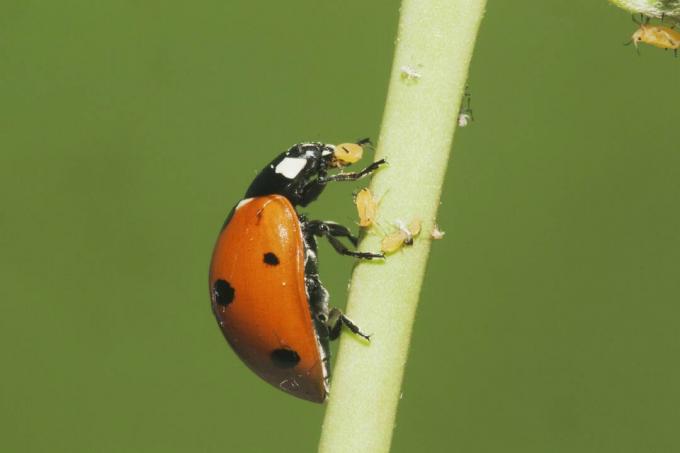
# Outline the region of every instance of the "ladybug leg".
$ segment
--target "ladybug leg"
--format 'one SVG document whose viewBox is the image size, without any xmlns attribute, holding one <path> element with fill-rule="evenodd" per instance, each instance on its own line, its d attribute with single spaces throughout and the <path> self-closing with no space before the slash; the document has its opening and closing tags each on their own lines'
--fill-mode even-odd
<svg viewBox="0 0 680 453">
<path fill-rule="evenodd" d="M 314 315 L 315 320 L 326 326 L 329 318 L 329 307 L 328 309 L 329 294 L 326 288 L 321 283 L 317 274 L 310 275 L 305 278 L 307 290 L 309 295 L 310 306 Z"/>
<path fill-rule="evenodd" d="M 318 178 L 306 184 L 302 189 L 300 195 L 300 200 L 298 204 L 304 207 L 315 201 L 325 188 L 328 182 L 337 181 L 355 181 L 364 177 L 376 171 L 378 168 L 386 163 L 385 159 L 382 159 L 373 163 L 359 172 L 343 173 L 328 176 L 325 170 L 320 171 Z"/>
<path fill-rule="evenodd" d="M 349 250 L 337 237 L 346 237 L 356 246 L 358 239 L 350 233 L 347 228 L 339 224 L 333 222 L 315 221 L 309 221 L 305 223 L 307 231 L 316 236 L 321 236 L 325 237 L 337 252 L 343 255 L 364 259 L 384 258 L 383 253 L 360 252 Z"/>
<path fill-rule="evenodd" d="M 305 207 L 318 198 L 318 197 L 325 188 L 325 183 L 319 181 L 319 179 L 315 179 L 307 184 L 303 187 L 300 199 L 299 205 Z"/>
<path fill-rule="evenodd" d="M 325 183 L 333 181 L 355 181 L 364 177 L 372 173 L 387 163 L 385 159 L 380 159 L 362 170 L 358 172 L 342 173 L 326 176 L 321 176 L 318 180 L 325 184 Z"/>
<path fill-rule="evenodd" d="M 352 333 L 361 337 L 370 342 L 370 335 L 365 333 L 339 309 L 334 308 L 330 310 L 328 322 L 329 332 L 329 339 L 334 340 L 338 338 L 340 334 L 343 325 L 349 329 Z"/>
<path fill-rule="evenodd" d="M 350 230 L 346 227 L 342 225 L 335 222 L 329 221 L 312 221 L 319 224 L 323 224 L 324 226 L 320 228 L 327 228 L 330 235 L 334 237 L 344 237 L 348 239 L 355 247 L 358 245 L 358 238 L 352 234 Z"/>
</svg>

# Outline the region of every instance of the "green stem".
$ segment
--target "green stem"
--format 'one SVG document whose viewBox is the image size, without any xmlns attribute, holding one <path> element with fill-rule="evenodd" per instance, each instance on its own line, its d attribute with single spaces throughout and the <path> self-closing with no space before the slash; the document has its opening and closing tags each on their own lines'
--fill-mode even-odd
<svg viewBox="0 0 680 453">
<path fill-rule="evenodd" d="M 348 315 L 372 335 L 370 346 L 345 333 L 341 341 L 319 448 L 319 452 L 385 452 L 389 450 L 415 313 L 431 243 L 430 234 L 434 225 L 461 100 L 476 37 L 487 0 L 403 0 L 395 53 L 384 117 L 376 157 L 387 159 L 389 166 L 376 174 L 371 183 L 372 192 L 380 199 L 379 218 L 384 227 L 398 220 L 408 223 L 416 218 L 422 220 L 422 232 L 412 247 L 407 247 L 388 257 L 384 263 L 364 262 L 355 267 L 347 307 Z M 379 250 L 381 238 L 374 227 L 361 244 L 361 250 Z"/>
</svg>

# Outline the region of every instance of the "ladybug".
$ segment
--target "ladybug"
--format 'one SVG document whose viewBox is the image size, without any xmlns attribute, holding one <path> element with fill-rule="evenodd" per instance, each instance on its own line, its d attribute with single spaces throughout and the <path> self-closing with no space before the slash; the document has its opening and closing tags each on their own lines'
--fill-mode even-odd
<svg viewBox="0 0 680 453">
<path fill-rule="evenodd" d="M 357 172 L 329 174 L 329 169 L 346 167 L 361 158 L 367 140 L 333 146 L 321 143 L 298 143 L 278 156 L 257 175 L 242 199 L 230 212 L 217 239 L 210 267 L 209 284 L 213 312 L 226 340 L 244 363 L 268 383 L 299 398 L 319 403 L 324 402 L 329 393 L 330 357 L 329 341 L 337 338 L 343 325 L 356 334 L 368 340 L 369 336 L 364 333 L 338 309 L 329 307 L 329 294 L 320 281 L 318 270 L 316 237 L 325 237 L 338 253 L 361 259 L 383 258 L 383 254 L 353 251 L 339 240 L 344 237 L 356 247 L 358 240 L 348 228 L 334 222 L 308 219 L 296 211 L 297 206 L 306 206 L 317 198 L 329 182 L 358 180 L 377 170 L 386 161 L 380 160 Z"/>
</svg>

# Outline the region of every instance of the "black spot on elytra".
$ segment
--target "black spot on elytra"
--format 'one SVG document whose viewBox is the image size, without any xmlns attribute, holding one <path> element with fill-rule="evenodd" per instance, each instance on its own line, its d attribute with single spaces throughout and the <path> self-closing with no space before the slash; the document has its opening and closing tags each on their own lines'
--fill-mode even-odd
<svg viewBox="0 0 680 453">
<path fill-rule="evenodd" d="M 282 368 L 293 368 L 299 363 L 300 359 L 298 353 L 293 350 L 289 349 L 282 348 L 273 350 L 270 355 L 271 359 L 275 366 Z"/>
<path fill-rule="evenodd" d="M 265 252 L 263 259 L 264 263 L 274 266 L 278 265 L 279 263 L 280 262 L 278 258 L 275 254 L 271 252 L 267 252 L 266 254 Z"/>
<path fill-rule="evenodd" d="M 217 304 L 222 306 L 226 306 L 233 302 L 235 294 L 235 290 L 227 281 L 220 279 L 215 282 L 213 287 L 214 297 Z"/>
</svg>

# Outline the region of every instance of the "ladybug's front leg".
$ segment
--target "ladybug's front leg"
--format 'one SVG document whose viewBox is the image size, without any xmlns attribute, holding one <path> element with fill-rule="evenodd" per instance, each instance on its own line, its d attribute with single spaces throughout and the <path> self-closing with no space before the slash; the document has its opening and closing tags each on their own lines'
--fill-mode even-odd
<svg viewBox="0 0 680 453">
<path fill-rule="evenodd" d="M 317 178 L 304 185 L 299 193 L 299 200 L 298 204 L 304 207 L 316 200 L 321 193 L 325 188 L 327 183 L 337 181 L 356 181 L 378 170 L 381 166 L 386 164 L 385 158 L 373 163 L 367 167 L 357 172 L 341 173 L 331 175 L 327 175 L 325 169 L 320 170 Z"/>
<path fill-rule="evenodd" d="M 370 174 L 379 169 L 381 165 L 387 164 L 386 159 L 380 159 L 360 171 L 356 172 L 340 173 L 318 178 L 323 183 L 334 181 L 355 181 L 360 179 Z"/>
</svg>

